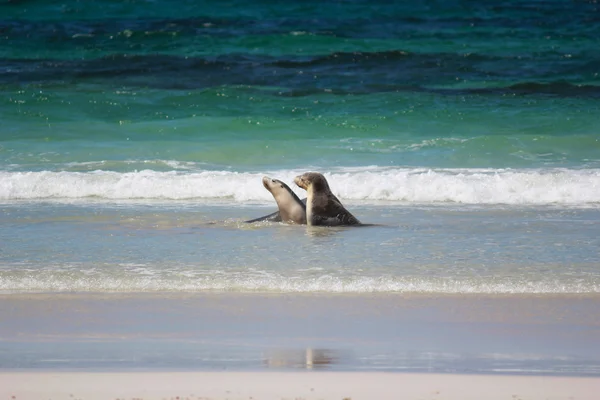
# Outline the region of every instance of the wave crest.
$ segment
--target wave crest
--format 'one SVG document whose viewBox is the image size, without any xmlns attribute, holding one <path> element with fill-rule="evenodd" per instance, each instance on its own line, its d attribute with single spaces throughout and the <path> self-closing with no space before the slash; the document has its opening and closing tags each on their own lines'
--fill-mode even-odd
<svg viewBox="0 0 600 400">
<path fill-rule="evenodd" d="M 266 272 L 260 275 L 249 273 L 223 273 L 215 270 L 208 274 L 148 274 L 132 270 L 115 275 L 108 271 L 83 272 L 79 271 L 63 271 L 59 269 L 39 271 L 35 274 L 28 272 L 0 272 L 0 293 L 55 292 L 89 292 L 104 293 L 116 292 L 135 293 L 170 292 L 186 292 L 190 293 L 212 291 L 268 293 L 272 292 L 285 293 L 437 293 L 450 294 L 549 294 L 600 293 L 600 286 L 597 279 L 589 279 L 584 282 L 576 279 L 570 279 L 558 281 L 550 279 L 530 281 L 521 279 L 480 277 L 475 278 L 398 277 L 390 276 L 378 277 L 364 276 L 346 277 L 326 275 L 315 277 L 298 276 L 292 277 Z"/>
<path fill-rule="evenodd" d="M 392 169 L 373 167 L 362 169 L 347 169 L 325 174 L 334 193 L 343 199 L 364 202 L 382 201 L 420 203 L 504 204 L 541 205 L 551 204 L 580 205 L 600 204 L 600 169 L 546 169 L 542 170 L 482 169 L 424 169 L 396 168 Z M 226 171 L 210 171 L 194 172 L 145 170 L 125 173 L 106 171 L 80 172 L 0 172 L 0 200 L 28 200 L 92 198 L 112 200 L 131 200 L 135 199 L 154 200 L 230 199 L 238 202 L 251 201 L 271 201 L 271 196 L 260 184 L 263 173 L 246 173 Z M 288 183 L 301 198 L 305 194 L 292 183 L 294 176 L 305 171 L 295 170 L 267 172 L 267 174 Z"/>
</svg>

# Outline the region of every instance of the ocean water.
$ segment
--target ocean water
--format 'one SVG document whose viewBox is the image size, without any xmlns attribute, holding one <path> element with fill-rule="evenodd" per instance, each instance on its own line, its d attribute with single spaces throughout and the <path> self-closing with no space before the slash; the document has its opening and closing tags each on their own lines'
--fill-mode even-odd
<svg viewBox="0 0 600 400">
<path fill-rule="evenodd" d="M 287 2 L 121 1 L 86 2 L 0 1 L 0 292 L 103 292 L 420 293 L 483 293 L 587 294 L 600 292 L 600 9 L 595 1 L 458 2 L 316 1 Z M 303 198 L 302 190 L 293 185 L 293 177 L 311 169 L 325 174 L 334 192 L 360 221 L 377 225 L 358 228 L 314 228 L 273 223 L 244 224 L 245 220 L 274 212 L 276 204 L 260 182 L 264 174 L 285 181 Z"/>
</svg>

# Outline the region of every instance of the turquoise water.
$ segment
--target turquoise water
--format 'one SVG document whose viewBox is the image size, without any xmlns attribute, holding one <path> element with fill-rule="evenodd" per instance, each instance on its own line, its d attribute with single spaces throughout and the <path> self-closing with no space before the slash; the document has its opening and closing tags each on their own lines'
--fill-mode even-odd
<svg viewBox="0 0 600 400">
<path fill-rule="evenodd" d="M 273 2 L 264 0 L 250 4 L 189 1 L 73 2 L 0 2 L 0 288 L 3 292 L 40 291 L 225 291 L 525 293 L 597 293 L 600 289 L 600 133 L 600 70 L 598 5 L 592 2 L 519 2 L 491 1 L 470 5 L 459 2 Z M 323 171 L 335 193 L 361 221 L 383 226 L 355 229 L 314 230 L 277 224 L 245 225 L 242 221 L 272 212 L 276 204 L 260 182 L 264 174 L 292 183 L 293 177 L 308 170 Z"/>
</svg>

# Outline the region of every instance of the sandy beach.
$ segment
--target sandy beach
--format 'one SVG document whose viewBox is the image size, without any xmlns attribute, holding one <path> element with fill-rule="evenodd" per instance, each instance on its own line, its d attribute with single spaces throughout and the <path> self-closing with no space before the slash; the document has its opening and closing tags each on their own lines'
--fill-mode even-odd
<svg viewBox="0 0 600 400">
<path fill-rule="evenodd" d="M 599 300 L 597 296 L 511 296 L 340 295 L 220 294 L 18 294 L 0 296 L 0 399 L 21 400 L 135 400 L 163 399 L 263 400 L 426 399 L 439 400 L 596 400 L 600 391 Z"/>
<path fill-rule="evenodd" d="M 143 371 L 196 371 L 291 372 L 296 371 L 361 372 L 494 374 L 598 377 L 600 373 L 600 299 L 593 295 L 586 296 L 392 295 L 307 295 L 220 293 L 189 294 L 16 294 L 0 296 L 0 371 L 84 371 L 88 372 Z"/>
<path fill-rule="evenodd" d="M 349 373 L 313 372 L 210 372 L 196 373 L 192 372 L 94 373 L 44 373 L 31 372 L 27 373 L 0 373 L 0 399 L 27 400 L 51 399 L 56 400 L 105 400 L 109 399 L 134 400 L 182 400 L 186 399 L 271 400 L 363 399 L 450 400 L 543 400 L 596 400 L 600 391 L 600 378 L 547 377 L 529 376 L 499 376 L 440 374 Z"/>
</svg>

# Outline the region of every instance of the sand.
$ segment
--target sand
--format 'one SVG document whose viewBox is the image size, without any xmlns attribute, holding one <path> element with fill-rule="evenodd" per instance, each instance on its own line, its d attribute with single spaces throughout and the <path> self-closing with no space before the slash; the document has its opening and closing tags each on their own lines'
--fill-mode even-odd
<svg viewBox="0 0 600 400">
<path fill-rule="evenodd" d="M 112 373 L 62 372 L 0 372 L 0 399 L 21 400 L 72 400 L 77 399 L 88 400 L 179 399 L 278 400 L 282 399 L 299 400 L 359 399 L 376 400 L 396 399 L 415 400 L 502 400 L 597 400 L 600 395 L 600 378 L 468 375 L 450 374 L 421 374 L 338 372 L 134 372 Z"/>
<path fill-rule="evenodd" d="M 291 400 L 343 399 L 488 400 L 600 400 L 600 296 L 436 296 L 374 295 L 352 296 L 309 295 L 181 294 L 163 295 L 24 294 L 20 295 L 0 295 L 0 400 L 200 399 Z"/>
</svg>

